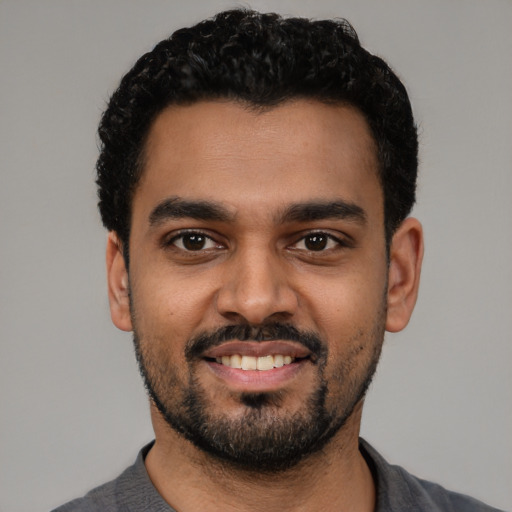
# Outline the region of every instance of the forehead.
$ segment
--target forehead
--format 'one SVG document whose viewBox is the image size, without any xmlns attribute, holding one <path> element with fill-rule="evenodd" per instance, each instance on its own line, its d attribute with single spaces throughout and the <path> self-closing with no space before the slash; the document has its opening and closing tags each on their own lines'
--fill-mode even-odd
<svg viewBox="0 0 512 512">
<path fill-rule="evenodd" d="M 374 141 L 363 115 L 353 107 L 345 105 L 329 105 L 314 101 L 297 100 L 264 110 L 250 109 L 245 105 L 229 101 L 206 101 L 187 106 L 172 106 L 163 111 L 154 122 L 148 135 L 145 151 L 145 163 L 142 177 L 134 196 L 132 220 L 138 214 L 147 216 L 151 208 L 160 201 L 172 196 L 194 199 L 207 199 L 223 203 L 236 214 L 264 209 L 270 214 L 278 208 L 294 202 L 340 198 L 358 203 L 371 201 L 382 204 L 381 192 L 377 172 L 378 166 Z"/>
</svg>

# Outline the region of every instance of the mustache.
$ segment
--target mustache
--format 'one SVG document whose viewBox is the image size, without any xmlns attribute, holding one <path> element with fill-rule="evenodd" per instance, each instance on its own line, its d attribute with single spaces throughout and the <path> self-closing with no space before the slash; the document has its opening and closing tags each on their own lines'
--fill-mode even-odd
<svg viewBox="0 0 512 512">
<path fill-rule="evenodd" d="M 276 322 L 262 325 L 250 325 L 246 324 L 236 325 L 227 325 L 211 332 L 204 332 L 189 340 L 185 348 L 185 355 L 188 361 L 202 356 L 205 351 L 215 347 L 225 342 L 237 340 L 240 341 L 254 341 L 258 342 L 269 341 L 284 340 L 297 342 L 303 345 L 314 355 L 318 357 L 324 353 L 325 349 L 325 345 L 319 335 L 312 331 L 307 331 L 298 329 L 290 324 Z"/>
</svg>

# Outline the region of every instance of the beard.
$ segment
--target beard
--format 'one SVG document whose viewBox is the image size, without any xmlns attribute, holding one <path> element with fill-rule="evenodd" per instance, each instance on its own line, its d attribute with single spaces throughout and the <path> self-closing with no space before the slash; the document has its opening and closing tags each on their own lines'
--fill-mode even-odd
<svg viewBox="0 0 512 512">
<path fill-rule="evenodd" d="M 345 424 L 357 405 L 364 397 L 374 375 L 380 355 L 384 334 L 384 321 L 385 313 L 381 312 L 375 324 L 366 335 L 361 331 L 346 342 L 354 345 L 353 356 L 359 355 L 364 342 L 369 342 L 363 367 L 354 375 L 354 361 L 349 358 L 336 363 L 328 379 L 327 374 L 328 344 L 315 333 L 299 330 L 290 324 L 274 323 L 259 326 L 239 325 L 227 326 L 212 332 L 206 332 L 188 341 L 185 351 L 189 371 L 186 385 L 166 356 L 169 352 L 157 355 L 150 347 L 160 345 L 149 338 L 140 338 L 134 323 L 134 343 L 140 371 L 150 397 L 169 426 L 190 441 L 198 448 L 218 461 L 240 470 L 263 473 L 277 473 L 292 468 L 305 458 L 321 450 Z M 316 385 L 305 398 L 299 411 L 285 412 L 286 391 L 233 394 L 233 398 L 243 406 L 241 414 L 235 417 L 224 414 L 220 407 L 215 408 L 195 373 L 193 364 L 204 350 L 234 339 L 241 341 L 257 341 L 290 340 L 301 343 L 311 351 L 316 370 Z"/>
</svg>

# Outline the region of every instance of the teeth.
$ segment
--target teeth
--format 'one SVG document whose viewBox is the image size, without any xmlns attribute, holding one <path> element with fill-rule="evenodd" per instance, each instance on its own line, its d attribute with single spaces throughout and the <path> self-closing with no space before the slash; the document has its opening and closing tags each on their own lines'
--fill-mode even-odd
<svg viewBox="0 0 512 512">
<path fill-rule="evenodd" d="M 242 367 L 242 358 L 240 355 L 236 354 L 231 356 L 229 366 L 233 368 L 241 369 Z"/>
<path fill-rule="evenodd" d="M 257 368 L 257 358 L 249 356 L 242 356 L 241 365 L 241 369 L 244 370 L 256 370 Z"/>
<path fill-rule="evenodd" d="M 275 355 L 274 358 L 274 367 L 282 367 L 284 364 L 284 357 L 281 355 Z"/>
<path fill-rule="evenodd" d="M 268 370 L 273 368 L 274 360 L 274 358 L 271 354 L 267 356 L 257 358 L 257 369 L 260 370 Z"/>
<path fill-rule="evenodd" d="M 224 356 L 216 358 L 216 362 L 223 365 L 234 368 L 246 370 L 258 370 L 263 371 L 284 366 L 293 362 L 295 359 L 288 355 L 284 356 L 279 354 L 259 357 L 249 356 L 242 356 L 238 354 L 235 354 L 231 356 Z"/>
</svg>

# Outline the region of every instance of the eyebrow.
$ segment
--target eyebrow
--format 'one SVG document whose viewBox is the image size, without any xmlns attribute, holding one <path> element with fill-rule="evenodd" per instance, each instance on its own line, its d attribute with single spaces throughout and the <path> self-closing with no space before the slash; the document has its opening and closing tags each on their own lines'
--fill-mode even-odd
<svg viewBox="0 0 512 512">
<path fill-rule="evenodd" d="M 211 201 L 203 200 L 188 200 L 178 197 L 173 197 L 165 199 L 154 208 L 149 216 L 149 222 L 151 226 L 156 226 L 169 219 L 175 219 L 188 218 L 197 220 L 226 222 L 233 221 L 234 217 L 226 208 L 219 204 Z"/>
<path fill-rule="evenodd" d="M 335 219 L 353 221 L 362 225 L 366 223 L 367 217 L 365 210 L 357 204 L 340 200 L 335 200 L 331 201 L 313 201 L 293 204 L 286 209 L 281 215 L 279 219 L 281 223 L 290 222 L 308 222 L 320 220 Z"/>
<path fill-rule="evenodd" d="M 154 208 L 149 216 L 150 227 L 156 226 L 170 219 L 178 219 L 187 218 L 205 221 L 234 222 L 235 215 L 230 212 L 222 205 L 213 201 L 201 200 L 188 200 L 178 197 L 171 197 L 162 201 Z M 293 204 L 287 207 L 276 219 L 278 223 L 307 222 L 329 219 L 334 219 L 354 221 L 359 224 L 365 224 L 367 217 L 365 211 L 358 205 L 342 200 L 324 201 L 320 200 Z"/>
</svg>

